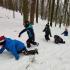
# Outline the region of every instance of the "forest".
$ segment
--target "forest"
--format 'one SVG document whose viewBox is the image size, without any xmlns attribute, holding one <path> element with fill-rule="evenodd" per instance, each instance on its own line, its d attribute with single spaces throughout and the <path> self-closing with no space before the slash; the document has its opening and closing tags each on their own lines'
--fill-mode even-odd
<svg viewBox="0 0 70 70">
<path fill-rule="evenodd" d="M 37 24 L 38 22 L 38 20 L 39 16 L 42 20 L 46 20 L 47 18 L 48 21 L 48 25 L 49 23 L 51 27 L 53 22 L 55 23 L 55 27 L 58 23 L 60 28 L 62 23 L 64 26 L 69 26 L 70 24 L 70 17 L 69 19 L 70 15 L 70 0 L 0 0 L 0 6 L 3 7 L 7 9 L 13 10 L 13 14 L 13 18 L 15 18 L 15 12 L 14 14 L 15 11 L 19 11 L 21 14 L 22 16 L 23 14 L 23 23 L 24 25 L 24 21 L 28 20 L 34 24 L 34 19 L 36 19 Z"/>
</svg>

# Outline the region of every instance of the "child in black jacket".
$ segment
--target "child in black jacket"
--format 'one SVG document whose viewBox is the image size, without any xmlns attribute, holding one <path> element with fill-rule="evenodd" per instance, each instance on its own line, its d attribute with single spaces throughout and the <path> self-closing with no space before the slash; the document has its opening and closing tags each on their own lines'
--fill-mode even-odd
<svg viewBox="0 0 70 70">
<path fill-rule="evenodd" d="M 44 28 L 43 32 L 45 32 L 45 38 L 48 42 L 49 39 L 50 41 L 49 34 L 51 38 L 52 37 L 50 29 L 49 24 L 46 24 L 45 28 Z"/>
</svg>

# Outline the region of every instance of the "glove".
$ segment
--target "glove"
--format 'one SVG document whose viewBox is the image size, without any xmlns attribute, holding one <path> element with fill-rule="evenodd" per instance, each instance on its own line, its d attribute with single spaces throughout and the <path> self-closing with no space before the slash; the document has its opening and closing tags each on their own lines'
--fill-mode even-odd
<svg viewBox="0 0 70 70">
<path fill-rule="evenodd" d="M 20 37 L 20 34 L 17 36 Z"/>
</svg>

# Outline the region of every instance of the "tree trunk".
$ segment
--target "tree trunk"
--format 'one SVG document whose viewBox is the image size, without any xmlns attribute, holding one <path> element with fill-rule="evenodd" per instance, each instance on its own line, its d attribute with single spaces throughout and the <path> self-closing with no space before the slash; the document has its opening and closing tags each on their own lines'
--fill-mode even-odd
<svg viewBox="0 0 70 70">
<path fill-rule="evenodd" d="M 30 16 L 30 23 L 31 21 L 34 25 L 34 17 L 36 5 L 36 0 L 32 0 L 31 5 Z"/>
<path fill-rule="evenodd" d="M 68 3 L 69 0 L 64 0 L 64 26 L 67 22 L 67 15 Z"/>
<path fill-rule="evenodd" d="M 44 19 L 44 0 L 41 0 L 41 19 Z"/>
<path fill-rule="evenodd" d="M 36 0 L 36 21 L 38 24 L 38 8 L 39 0 Z"/>
<path fill-rule="evenodd" d="M 24 21 L 27 21 L 28 20 L 29 12 L 28 4 L 28 0 L 23 0 L 23 8 L 22 6 L 23 16 L 23 26 L 25 24 Z"/>
<path fill-rule="evenodd" d="M 55 25 L 56 27 L 57 20 L 58 12 L 59 4 L 59 0 L 57 0 L 57 4 L 55 14 Z"/>
<path fill-rule="evenodd" d="M 48 24 L 50 22 L 51 12 L 51 0 L 48 0 Z"/>
<path fill-rule="evenodd" d="M 56 0 L 52 0 L 51 12 L 51 17 L 50 22 L 50 26 L 52 26 L 52 23 L 54 11 L 55 1 Z"/>
</svg>

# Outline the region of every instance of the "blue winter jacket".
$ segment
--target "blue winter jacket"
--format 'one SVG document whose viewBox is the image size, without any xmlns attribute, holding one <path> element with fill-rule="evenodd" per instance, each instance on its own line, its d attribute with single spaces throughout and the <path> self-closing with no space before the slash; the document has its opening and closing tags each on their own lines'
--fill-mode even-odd
<svg viewBox="0 0 70 70">
<path fill-rule="evenodd" d="M 68 31 L 64 31 L 62 34 L 64 34 L 64 36 L 68 36 Z"/>
<path fill-rule="evenodd" d="M 3 46 L 0 50 L 0 53 L 2 53 L 5 49 L 10 52 L 14 55 L 16 60 L 20 59 L 19 58 L 19 53 L 18 52 L 22 50 L 22 49 L 27 50 L 24 44 L 24 43 L 21 42 L 17 40 L 13 40 L 9 38 L 7 38 L 6 37 L 5 42 Z"/>
</svg>

